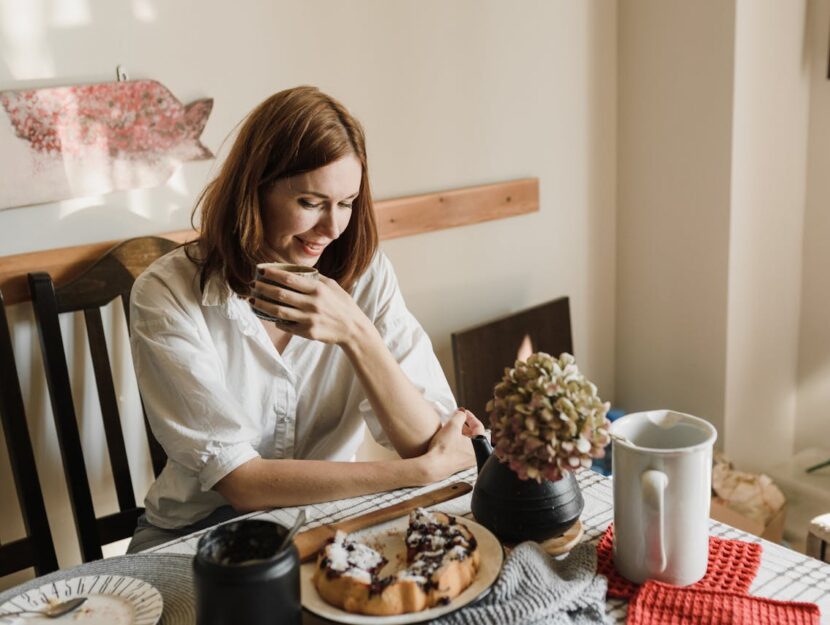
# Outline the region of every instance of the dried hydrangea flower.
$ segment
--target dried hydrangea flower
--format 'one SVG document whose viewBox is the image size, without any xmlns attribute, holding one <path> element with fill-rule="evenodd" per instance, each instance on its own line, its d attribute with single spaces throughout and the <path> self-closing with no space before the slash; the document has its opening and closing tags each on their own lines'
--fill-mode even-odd
<svg viewBox="0 0 830 625">
<path fill-rule="evenodd" d="M 493 397 L 486 406 L 490 419 L 496 455 L 522 479 L 553 480 L 560 479 L 565 471 L 572 471 L 580 467 L 590 467 L 592 458 L 602 458 L 610 438 L 608 431 L 610 424 L 606 416 L 610 405 L 601 401 L 596 388 L 579 370 L 572 355 L 564 352 L 558 359 L 539 351 L 533 354 L 525 361 L 517 361 L 512 369 L 506 368 L 502 380 L 495 386 Z"/>
</svg>

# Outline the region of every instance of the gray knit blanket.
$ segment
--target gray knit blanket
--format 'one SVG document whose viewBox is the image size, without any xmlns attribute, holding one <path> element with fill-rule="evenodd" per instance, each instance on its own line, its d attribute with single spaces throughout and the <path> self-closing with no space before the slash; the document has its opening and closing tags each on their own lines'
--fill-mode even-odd
<svg viewBox="0 0 830 625">
<path fill-rule="evenodd" d="M 507 557 L 500 575 L 489 594 L 479 602 L 452 613 L 434 622 L 441 625 L 589 625 L 609 623 L 605 611 L 607 581 L 604 577 L 596 575 L 596 549 L 592 544 L 580 543 L 564 558 L 554 558 L 545 553 L 536 543 L 526 542 L 518 545 Z"/>
</svg>

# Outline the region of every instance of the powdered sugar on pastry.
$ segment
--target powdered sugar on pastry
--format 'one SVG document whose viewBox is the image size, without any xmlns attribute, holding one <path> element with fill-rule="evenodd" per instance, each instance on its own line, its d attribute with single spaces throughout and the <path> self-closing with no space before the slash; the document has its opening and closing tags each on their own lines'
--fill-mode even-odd
<svg viewBox="0 0 830 625">
<path fill-rule="evenodd" d="M 373 573 L 380 570 L 386 562 L 385 558 L 376 551 L 363 544 L 349 540 L 344 532 L 338 531 L 333 542 L 328 545 L 325 550 L 329 569 L 338 574 L 353 577 L 365 583 L 370 583 Z"/>
</svg>

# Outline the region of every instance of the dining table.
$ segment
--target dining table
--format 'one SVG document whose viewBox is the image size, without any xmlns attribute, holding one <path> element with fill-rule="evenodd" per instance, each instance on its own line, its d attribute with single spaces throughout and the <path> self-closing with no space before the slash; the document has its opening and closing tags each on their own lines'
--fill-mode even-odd
<svg viewBox="0 0 830 625">
<path fill-rule="evenodd" d="M 54 573 L 0 593 L 0 605 L 21 592 L 35 588 L 41 583 L 70 576 L 111 574 L 132 575 L 158 587 L 165 601 L 160 625 L 190 625 L 195 622 L 192 580 L 190 565 L 200 538 L 208 528 L 154 547 L 140 554 L 114 557 Z M 776 544 L 714 520 L 710 520 L 710 535 L 721 538 L 762 544 L 762 554 L 760 566 L 749 591 L 751 595 L 783 601 L 811 602 L 819 605 L 822 625 L 830 625 L 830 565 L 783 546 Z M 297 507 L 287 507 L 246 514 L 235 519 L 245 518 L 268 520 L 290 527 L 302 508 L 307 519 L 302 529 L 311 529 L 322 524 L 332 524 L 395 504 L 420 494 L 460 481 L 475 485 L 476 469 L 469 469 L 426 487 L 407 488 Z M 581 542 L 597 543 L 613 520 L 613 479 L 588 469 L 575 472 L 584 500 L 584 509 L 580 517 L 582 528 Z M 471 518 L 471 496 L 469 492 L 461 496 L 435 505 L 434 509 L 454 515 Z M 609 598 L 605 601 L 608 622 L 625 623 L 628 606 L 625 600 Z M 331 623 L 305 609 L 303 615 L 303 624 Z"/>
</svg>

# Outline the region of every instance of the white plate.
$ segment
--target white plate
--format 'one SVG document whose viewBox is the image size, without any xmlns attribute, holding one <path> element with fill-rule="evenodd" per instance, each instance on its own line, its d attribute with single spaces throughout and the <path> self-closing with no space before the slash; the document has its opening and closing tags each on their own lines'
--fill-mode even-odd
<svg viewBox="0 0 830 625">
<path fill-rule="evenodd" d="M 64 620 L 80 625 L 155 625 L 162 615 L 163 600 L 157 589 L 142 580 L 130 577 L 104 574 L 70 578 L 49 583 L 19 595 L 0 606 L 0 614 L 21 610 L 40 610 L 49 603 L 84 596 L 88 600 L 76 610 L 58 619 L 51 619 L 34 615 L 25 615 L 0 618 L 0 625 L 55 625 Z"/>
<path fill-rule="evenodd" d="M 475 580 L 469 587 L 447 605 L 416 612 L 390 616 L 372 616 L 350 613 L 330 605 L 319 596 L 312 580 L 316 562 L 309 562 L 301 566 L 301 599 L 303 607 L 318 615 L 336 622 L 358 625 L 393 625 L 413 623 L 437 618 L 465 606 L 486 593 L 497 578 L 502 566 L 504 555 L 503 549 L 497 538 L 487 529 L 474 521 L 459 517 L 459 522 L 467 526 L 476 538 L 481 559 L 480 567 Z M 393 569 L 405 560 L 405 532 L 408 525 L 408 516 L 357 532 L 350 535 L 382 552 L 391 563 L 386 567 Z"/>
</svg>

